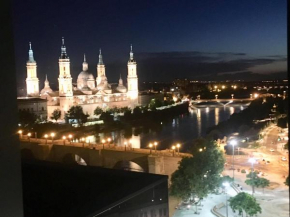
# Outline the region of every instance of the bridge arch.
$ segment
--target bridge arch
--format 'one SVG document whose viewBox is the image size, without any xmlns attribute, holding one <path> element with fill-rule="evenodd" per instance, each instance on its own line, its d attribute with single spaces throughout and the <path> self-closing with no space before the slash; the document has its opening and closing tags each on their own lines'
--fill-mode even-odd
<svg viewBox="0 0 290 217">
<path fill-rule="evenodd" d="M 62 163 L 69 164 L 76 164 L 86 166 L 89 164 L 85 161 L 85 159 L 78 155 L 73 153 L 68 153 L 64 155 L 62 159 L 61 158 Z"/>
<path fill-rule="evenodd" d="M 118 169 L 132 171 L 141 172 L 145 172 L 145 170 L 138 164 L 132 161 L 122 160 L 123 161 L 119 161 L 114 165 L 113 169 Z"/>
<path fill-rule="evenodd" d="M 22 148 L 24 149 L 21 149 L 21 158 L 27 160 L 34 160 L 36 159 L 32 151 L 32 150 L 26 148 Z"/>
</svg>

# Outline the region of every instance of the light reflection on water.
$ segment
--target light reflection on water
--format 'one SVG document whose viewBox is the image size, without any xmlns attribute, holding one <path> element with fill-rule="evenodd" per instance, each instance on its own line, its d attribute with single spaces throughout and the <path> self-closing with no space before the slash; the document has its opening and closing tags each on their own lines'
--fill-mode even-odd
<svg viewBox="0 0 290 217">
<path fill-rule="evenodd" d="M 195 139 L 201 136 L 205 136 L 207 129 L 212 126 L 216 125 L 220 122 L 226 120 L 235 112 L 239 112 L 245 108 L 245 106 L 231 106 L 233 107 L 201 108 L 193 109 L 195 110 L 190 109 L 188 115 L 181 115 L 171 120 L 171 122 L 163 123 L 161 132 L 157 132 L 159 133 L 148 131 L 150 132 L 146 134 L 142 133 L 137 136 L 132 135 L 132 137 L 126 140 L 122 132 L 112 132 L 111 136 L 114 142 L 118 146 L 124 146 L 124 143 L 131 141 L 133 148 L 143 148 L 148 147 L 149 142 L 158 141 L 158 149 L 163 149 L 170 148 L 173 144 L 180 143 L 184 145 L 189 145 Z"/>
</svg>

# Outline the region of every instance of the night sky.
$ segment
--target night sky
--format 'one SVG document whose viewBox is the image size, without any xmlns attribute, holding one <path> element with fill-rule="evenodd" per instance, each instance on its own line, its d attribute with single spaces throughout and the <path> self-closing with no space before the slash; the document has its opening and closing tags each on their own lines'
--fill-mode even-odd
<svg viewBox="0 0 290 217">
<path fill-rule="evenodd" d="M 83 54 L 86 53 L 89 69 L 96 77 L 96 68 L 99 48 L 102 48 L 103 58 L 106 65 L 106 73 L 110 83 L 117 82 L 120 72 L 125 79 L 127 68 L 127 61 L 129 57 L 130 44 L 132 43 L 138 66 L 139 81 L 170 81 L 175 78 L 184 78 L 210 80 L 221 78 L 244 79 L 248 80 L 263 78 L 260 74 L 267 74 L 264 78 L 278 78 L 286 77 L 287 63 L 286 16 L 287 0 L 180 0 L 118 0 L 36 0 L 32 1 L 20 0 L 14 0 L 14 28 L 16 63 L 16 68 L 19 82 L 23 84 L 26 77 L 26 62 L 28 58 L 28 44 L 31 40 L 34 54 L 38 67 L 38 76 L 40 80 L 40 88 L 42 88 L 45 75 L 46 73 L 51 83 L 57 83 L 58 71 L 58 59 L 60 55 L 61 37 L 65 37 L 65 42 L 71 62 L 71 74 L 75 83 L 83 61 Z"/>
</svg>

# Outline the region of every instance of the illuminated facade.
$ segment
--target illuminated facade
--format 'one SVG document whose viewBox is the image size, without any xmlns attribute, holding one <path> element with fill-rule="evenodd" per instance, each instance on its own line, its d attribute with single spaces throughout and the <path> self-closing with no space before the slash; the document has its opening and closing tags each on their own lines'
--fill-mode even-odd
<svg viewBox="0 0 290 217">
<path fill-rule="evenodd" d="M 43 99 L 47 99 L 47 108 L 48 118 L 50 117 L 52 112 L 56 109 L 60 109 L 62 112 L 62 119 L 71 106 L 79 105 L 82 106 L 84 112 L 90 116 L 94 116 L 94 111 L 96 107 L 100 107 L 104 109 L 115 107 L 123 107 L 127 106 L 132 107 L 136 106 L 138 101 L 138 87 L 137 64 L 133 56 L 132 46 L 131 44 L 130 56 L 128 64 L 127 88 L 123 83 L 121 76 L 116 87 L 108 83 L 105 71 L 105 66 L 101 50 L 99 52 L 99 61 L 97 67 L 97 75 L 95 79 L 93 74 L 88 71 L 89 67 L 85 55 L 82 66 L 82 70 L 79 74 L 77 80 L 77 85 L 73 86 L 70 70 L 70 60 L 67 54 L 64 38 L 62 38 L 61 55 L 59 58 L 59 76 L 58 78 L 59 90 L 55 91 L 50 88 L 47 76 L 44 84 L 44 88 L 39 92 L 39 81 L 36 72 L 36 63 L 34 59 L 32 50 L 30 44 L 29 55 L 29 59 L 27 62 L 27 77 L 26 81 L 27 85 L 27 97 L 39 97 Z"/>
</svg>

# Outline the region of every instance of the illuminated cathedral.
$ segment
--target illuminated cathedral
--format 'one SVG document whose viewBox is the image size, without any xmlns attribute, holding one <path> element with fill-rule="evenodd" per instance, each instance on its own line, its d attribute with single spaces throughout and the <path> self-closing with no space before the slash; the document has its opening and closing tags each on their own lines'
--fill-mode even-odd
<svg viewBox="0 0 290 217">
<path fill-rule="evenodd" d="M 27 62 L 27 76 L 26 81 L 27 97 L 38 97 L 47 100 L 47 117 L 49 118 L 55 109 L 60 109 L 62 113 L 62 119 L 71 106 L 80 105 L 85 113 L 93 117 L 95 108 L 98 107 L 105 109 L 113 107 L 123 107 L 127 106 L 132 107 L 136 106 L 138 99 L 138 87 L 137 64 L 134 58 L 133 50 L 131 45 L 130 55 L 127 65 L 128 69 L 127 82 L 127 86 L 125 86 L 121 77 L 121 75 L 117 87 L 113 88 L 111 84 L 108 81 L 105 70 L 106 69 L 100 48 L 99 53 L 99 60 L 96 68 L 97 72 L 96 79 L 93 74 L 88 71 L 88 65 L 85 54 L 82 66 L 82 70 L 79 74 L 77 79 L 76 86 L 73 85 L 70 69 L 70 60 L 67 53 L 63 37 L 62 39 L 61 54 L 59 58 L 59 73 L 58 82 L 59 90 L 52 90 L 49 84 L 48 76 L 46 76 L 43 89 L 39 92 L 39 80 L 37 76 L 37 66 L 30 43 L 29 44 L 29 58 Z"/>
</svg>

